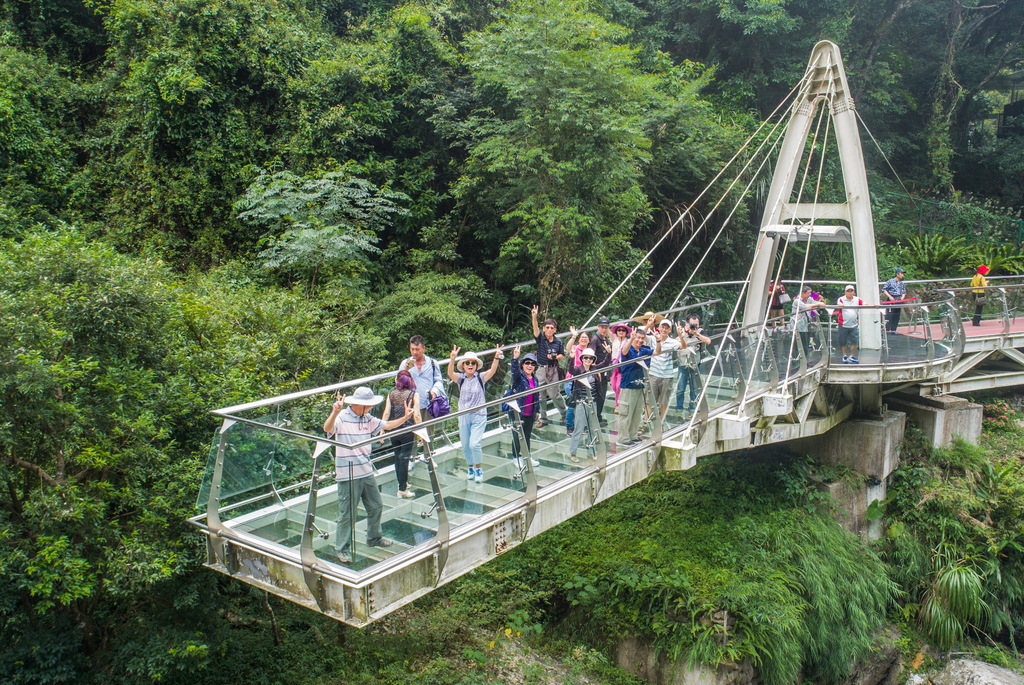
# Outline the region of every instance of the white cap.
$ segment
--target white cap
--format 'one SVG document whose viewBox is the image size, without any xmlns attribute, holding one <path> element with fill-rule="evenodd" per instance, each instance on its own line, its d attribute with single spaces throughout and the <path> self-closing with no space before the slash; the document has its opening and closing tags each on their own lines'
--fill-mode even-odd
<svg viewBox="0 0 1024 685">
<path fill-rule="evenodd" d="M 852 284 L 848 284 L 844 289 L 844 291 L 855 290 L 855 286 Z"/>
</svg>

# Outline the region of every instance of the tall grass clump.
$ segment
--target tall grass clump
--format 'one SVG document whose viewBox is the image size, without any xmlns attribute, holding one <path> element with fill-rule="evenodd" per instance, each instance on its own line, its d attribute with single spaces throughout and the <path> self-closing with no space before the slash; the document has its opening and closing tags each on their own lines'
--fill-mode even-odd
<svg viewBox="0 0 1024 685">
<path fill-rule="evenodd" d="M 659 474 L 523 547 L 505 562 L 514 565 L 529 586 L 551 584 L 554 599 L 549 615 L 610 644 L 621 638 L 638 635 L 674 661 L 712 666 L 749 659 L 767 684 L 792 682 L 798 678 L 821 683 L 843 681 L 857 661 L 867 655 L 897 592 L 882 561 L 856 537 L 840 527 L 808 481 L 802 489 L 792 487 L 796 479 L 809 477 L 805 462 L 774 456 L 755 458 L 712 458 L 688 472 Z"/>
</svg>

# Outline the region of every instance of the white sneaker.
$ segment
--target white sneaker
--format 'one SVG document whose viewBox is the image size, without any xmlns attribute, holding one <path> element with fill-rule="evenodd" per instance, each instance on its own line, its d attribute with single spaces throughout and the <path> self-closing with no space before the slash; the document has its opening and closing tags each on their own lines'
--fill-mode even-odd
<svg viewBox="0 0 1024 685">
<path fill-rule="evenodd" d="M 474 469 L 470 468 L 467 473 L 467 480 L 473 480 L 475 476 L 474 473 Z"/>
<path fill-rule="evenodd" d="M 514 457 L 513 462 L 514 466 L 517 471 L 522 472 L 524 468 L 524 465 L 522 459 L 518 457 Z"/>
<path fill-rule="evenodd" d="M 534 458 L 531 458 L 531 462 L 532 466 L 536 467 L 540 466 L 540 461 Z"/>
<path fill-rule="evenodd" d="M 475 482 L 480 483 L 484 482 L 483 481 L 483 476 L 482 471 L 478 470 L 477 471 L 475 475 Z"/>
</svg>

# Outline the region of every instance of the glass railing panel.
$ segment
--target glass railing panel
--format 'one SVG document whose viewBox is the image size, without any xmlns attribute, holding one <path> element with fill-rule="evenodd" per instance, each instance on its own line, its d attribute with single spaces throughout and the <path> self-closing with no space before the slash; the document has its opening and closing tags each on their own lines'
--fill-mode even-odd
<svg viewBox="0 0 1024 685">
<path fill-rule="evenodd" d="M 1024 329 L 1024 285 L 1004 285 L 1000 287 L 1003 290 L 1005 299 L 1005 314 L 1007 327 L 1011 330 L 1019 330 Z M 983 310 L 987 313 L 990 307 L 985 306 Z M 997 312 L 995 312 L 993 306 L 992 317 L 996 316 Z"/>
<path fill-rule="evenodd" d="M 759 326 L 744 329 L 740 339 L 741 347 L 739 356 L 744 373 L 747 396 L 759 395 L 769 390 L 772 386 L 772 374 L 774 363 L 774 353 L 770 350 L 767 332 Z"/>
<path fill-rule="evenodd" d="M 947 302 L 934 306 L 933 311 L 933 318 L 937 320 L 937 325 L 933 325 L 935 353 L 936 360 L 953 357 L 958 357 L 962 354 L 964 341 L 963 326 L 959 316 L 959 312 L 951 302 Z"/>
<path fill-rule="evenodd" d="M 827 326 L 822 325 L 822 319 L 826 316 L 823 309 L 817 317 L 813 317 L 808 324 L 809 343 L 805 350 L 807 357 L 807 368 L 813 368 L 827 363 L 829 356 L 829 344 L 826 338 L 828 333 Z"/>
<path fill-rule="evenodd" d="M 704 382 L 704 392 L 709 412 L 734 401 L 739 397 L 743 380 L 743 372 L 733 334 L 719 334 L 713 341 L 711 349 L 712 354 L 708 354 L 700 365 L 700 375 Z"/>
<path fill-rule="evenodd" d="M 300 542 L 314 460 L 315 440 L 282 432 L 269 427 L 240 423 L 235 424 L 228 434 L 230 438 L 225 450 L 223 476 L 221 486 L 221 521 L 235 530 L 248 533 L 277 544 L 297 548 Z"/>
<path fill-rule="evenodd" d="M 312 469 L 313 441 L 278 431 L 272 428 L 236 422 L 224 432 L 223 464 L 220 476 L 218 509 L 223 512 L 222 518 L 238 516 L 291 499 L 308 484 Z M 200 510 L 207 508 L 221 436 L 219 432 L 214 437 L 209 461 L 197 503 Z"/>
</svg>

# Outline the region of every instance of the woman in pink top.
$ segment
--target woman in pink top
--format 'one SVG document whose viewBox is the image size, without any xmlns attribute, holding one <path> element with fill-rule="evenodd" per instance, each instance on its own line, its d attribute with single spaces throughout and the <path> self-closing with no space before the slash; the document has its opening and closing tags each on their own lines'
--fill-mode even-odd
<svg viewBox="0 0 1024 685">
<path fill-rule="evenodd" d="M 612 364 L 619 364 L 622 360 L 621 355 L 624 348 L 628 347 L 630 343 L 631 328 L 627 324 L 619 323 L 612 329 L 614 337 L 612 341 Z M 619 368 L 615 368 L 612 373 L 611 382 L 615 397 L 615 408 L 619 406 L 621 375 Z"/>
</svg>

